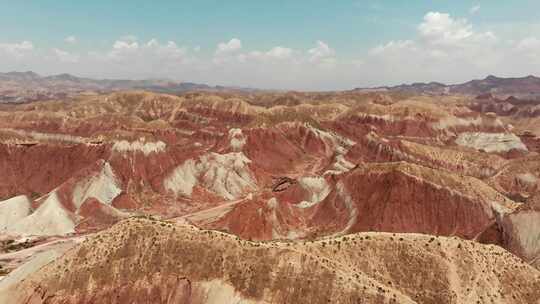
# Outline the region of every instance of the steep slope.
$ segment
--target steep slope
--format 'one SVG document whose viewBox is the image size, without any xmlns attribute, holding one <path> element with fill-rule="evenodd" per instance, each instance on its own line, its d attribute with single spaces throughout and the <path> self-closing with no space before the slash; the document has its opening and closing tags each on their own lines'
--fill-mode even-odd
<svg viewBox="0 0 540 304">
<path fill-rule="evenodd" d="M 462 176 L 441 170 L 436 170 L 405 162 L 391 163 L 367 164 L 350 171 L 338 182 L 332 192 L 317 206 L 317 210 L 313 218 L 314 226 L 318 226 L 323 231 L 347 232 L 368 231 L 414 232 L 438 235 L 454 235 L 470 239 L 474 239 L 496 222 L 498 217 L 515 209 L 517 204 L 503 196 L 478 179 Z"/>
<path fill-rule="evenodd" d="M 22 195 L 4 201 L 0 201 L 0 231 L 2 231 L 14 223 L 29 215 L 31 211 L 31 202 L 26 196 Z"/>
<path fill-rule="evenodd" d="M 99 159 L 104 158 L 107 153 L 106 149 L 101 146 L 69 145 L 48 144 L 28 146 L 1 143 L 0 148 L 0 170 L 3 174 L 0 184 L 0 197 L 6 198 L 22 194 L 37 196 L 47 193 L 71 177 L 73 173 L 78 171 L 90 165 Z"/>
<path fill-rule="evenodd" d="M 62 206 L 56 192 L 52 192 L 38 208 L 31 214 L 7 227 L 5 230 L 8 234 L 23 235 L 61 235 L 75 232 L 75 224 L 76 220 L 74 216 Z"/>
<path fill-rule="evenodd" d="M 91 238 L 51 263 L 49 258 L 42 258 L 43 267 L 34 273 L 7 279 L 11 288 L 6 291 L 6 284 L 0 283 L 0 296 L 14 304 L 21 303 L 213 303 L 363 303 L 540 303 L 540 272 L 499 248 L 456 239 L 412 234 L 365 233 L 310 242 L 289 243 L 275 242 L 259 243 L 240 240 L 230 235 L 162 222 L 131 218 Z"/>
<path fill-rule="evenodd" d="M 242 152 L 232 152 L 234 153 L 222 154 L 212 153 L 203 155 L 197 160 L 190 159 L 179 166 L 164 180 L 164 187 L 175 195 L 183 195 L 191 197 L 195 186 L 201 187 L 227 200 L 237 199 L 247 190 L 253 190 L 257 187 L 249 166 L 250 161 Z"/>
<path fill-rule="evenodd" d="M 75 173 L 72 177 L 55 189 L 31 204 L 25 197 L 17 197 L 0 204 L 0 208 L 17 209 L 15 213 L 3 227 L 1 232 L 12 235 L 64 235 L 93 228 L 94 229 L 113 223 L 127 215 L 111 206 L 115 198 L 121 194 L 122 189 L 108 162 L 99 161 L 94 164 Z M 77 227 L 82 222 L 90 222 L 94 224 L 85 223 L 85 226 Z"/>
<path fill-rule="evenodd" d="M 515 253 L 520 256 L 526 261 L 535 267 L 540 269 L 540 210 L 521 210 L 521 211 L 510 214 L 505 217 L 503 221 L 503 227 L 507 240 L 506 246 L 510 251 Z"/>
<path fill-rule="evenodd" d="M 540 269 L 540 199 L 538 195 L 536 195 L 527 201 L 527 203 L 517 210 L 503 217 L 501 223 L 502 229 L 505 235 L 505 248 L 524 259 L 524 260 L 538 269 Z"/>
</svg>

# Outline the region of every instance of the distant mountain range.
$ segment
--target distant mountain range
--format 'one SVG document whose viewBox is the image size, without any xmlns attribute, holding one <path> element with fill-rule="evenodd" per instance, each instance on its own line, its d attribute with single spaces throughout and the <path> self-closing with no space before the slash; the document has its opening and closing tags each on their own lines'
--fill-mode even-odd
<svg viewBox="0 0 540 304">
<path fill-rule="evenodd" d="M 84 78 L 68 74 L 61 74 L 49 76 L 42 76 L 29 70 L 28 72 L 16 72 L 0 73 L 0 102 L 26 102 L 30 101 L 63 98 L 84 93 L 102 93 L 125 90 L 144 90 L 163 93 L 177 94 L 189 91 L 227 91 L 232 90 L 251 91 L 251 89 L 244 88 L 217 86 L 213 86 L 188 82 L 177 82 L 165 79 L 127 80 L 99 79 Z"/>
<path fill-rule="evenodd" d="M 416 94 L 442 95 L 451 94 L 479 95 L 490 94 L 500 96 L 513 96 L 521 98 L 532 98 L 536 99 L 540 98 L 540 77 L 529 76 L 518 78 L 503 78 L 490 75 L 484 79 L 478 80 L 473 80 L 460 84 L 447 85 L 442 83 L 436 82 L 422 83 L 404 84 L 396 86 L 388 86 L 372 88 L 360 88 L 354 89 L 360 91 L 391 91 L 408 92 Z"/>
<path fill-rule="evenodd" d="M 31 71 L 26 72 L 16 72 L 0 73 L 0 103 L 13 102 L 24 102 L 53 99 L 61 99 L 82 94 L 91 94 L 127 90 L 143 90 L 160 93 L 179 94 L 191 91 L 232 91 L 251 92 L 257 89 L 236 87 L 214 86 L 189 82 L 177 82 L 166 79 L 127 80 L 117 79 L 96 79 L 80 77 L 69 74 L 61 74 L 49 76 L 43 76 Z M 488 94 L 504 98 L 511 96 L 521 99 L 540 99 L 540 77 L 530 76 L 518 78 L 504 78 L 493 76 L 489 76 L 480 80 L 473 80 L 460 84 L 449 85 L 437 82 L 404 84 L 393 86 L 386 86 L 371 88 L 357 88 L 352 91 L 361 92 L 380 91 L 403 92 L 414 94 L 439 95 L 461 94 L 474 96 Z"/>
</svg>

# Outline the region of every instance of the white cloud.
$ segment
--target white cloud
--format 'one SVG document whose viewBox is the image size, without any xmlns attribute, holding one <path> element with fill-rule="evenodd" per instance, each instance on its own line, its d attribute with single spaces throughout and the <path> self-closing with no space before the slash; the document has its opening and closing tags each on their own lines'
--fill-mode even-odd
<svg viewBox="0 0 540 304">
<path fill-rule="evenodd" d="M 241 62 L 245 62 L 250 59 L 263 60 L 280 60 L 291 59 L 293 55 L 294 51 L 290 48 L 280 46 L 276 46 L 267 51 L 263 52 L 259 51 L 253 51 L 246 54 L 238 54 L 238 58 Z"/>
<path fill-rule="evenodd" d="M 116 40 L 113 45 L 113 49 L 120 50 L 134 50 L 139 48 L 139 46 L 138 42 L 130 42 L 128 41 Z M 153 43 L 155 43 L 155 40 L 151 40 L 148 42 L 148 46 L 152 46 Z"/>
<path fill-rule="evenodd" d="M 461 18 L 455 18 L 446 13 L 436 12 L 428 12 L 417 27 L 416 36 L 410 39 L 397 40 L 386 42 L 372 48 L 369 52 L 369 58 L 363 68 L 375 71 L 374 77 L 384 79 L 381 83 L 395 83 L 421 81 L 427 81 L 458 82 L 473 78 L 483 77 L 488 74 L 509 75 L 515 76 L 530 73 L 532 67 L 524 62 L 526 52 L 531 60 L 538 51 L 529 50 L 535 46 L 534 39 L 521 41 L 521 47 L 517 47 L 515 42 L 502 39 L 491 31 L 479 31 L 468 20 Z"/>
<path fill-rule="evenodd" d="M 0 43 L 0 52 L 19 58 L 30 52 L 34 50 L 34 46 L 32 42 L 28 41 L 21 41 L 23 42 L 11 43 Z"/>
<path fill-rule="evenodd" d="M 314 48 L 308 50 L 309 59 L 308 57 L 309 62 L 315 63 L 320 67 L 328 68 L 332 68 L 336 65 L 337 61 L 335 54 L 335 50 L 328 45 L 324 42 L 319 40 Z"/>
<path fill-rule="evenodd" d="M 517 47 L 518 50 L 540 52 L 540 41 L 538 38 L 534 37 L 527 37 L 518 42 Z"/>
<path fill-rule="evenodd" d="M 66 37 L 64 40 L 66 43 L 73 44 L 77 42 L 77 38 L 74 36 L 73 35 Z"/>
<path fill-rule="evenodd" d="M 100 57 L 104 57 L 104 59 L 120 62 L 130 62 L 135 66 L 138 64 L 144 64 L 144 61 L 154 64 L 168 62 L 171 64 L 185 63 L 187 59 L 187 48 L 178 46 L 174 41 L 168 41 L 165 43 L 160 43 L 157 39 L 153 38 L 145 43 L 140 43 L 137 41 L 131 40 L 118 40 L 113 43 L 112 48 L 105 56 L 97 56 Z"/>
<path fill-rule="evenodd" d="M 315 47 L 304 51 L 294 49 L 283 46 L 276 46 L 264 51 L 258 50 L 249 51 L 245 52 L 231 51 L 233 49 L 237 50 L 239 48 L 231 48 L 230 41 L 227 48 L 223 43 L 212 60 L 215 65 L 222 65 L 229 64 L 228 69 L 233 64 L 251 64 L 251 68 L 257 68 L 256 64 L 270 64 L 274 65 L 279 63 L 284 65 L 282 67 L 294 65 L 296 66 L 301 65 L 313 67 L 322 67 L 327 68 L 334 67 L 337 62 L 335 55 L 335 50 L 323 41 L 317 41 Z"/>
<path fill-rule="evenodd" d="M 214 57 L 212 60 L 213 64 L 218 65 L 222 65 L 226 63 L 235 61 L 235 57 L 239 61 L 245 61 L 247 55 L 243 54 L 237 54 L 242 48 L 242 41 L 236 38 L 233 38 L 227 42 L 222 42 L 218 44 L 215 52 Z"/>
<path fill-rule="evenodd" d="M 213 75 L 227 81 L 236 80 L 235 85 L 240 85 L 267 88 L 281 88 L 300 89 L 308 86 L 313 87 L 319 85 L 319 89 L 329 89 L 329 84 L 323 80 L 331 75 L 328 69 L 334 69 L 338 64 L 335 50 L 323 41 L 317 41 L 314 47 L 306 49 L 295 49 L 281 45 L 274 46 L 265 50 L 248 50 L 217 54 L 213 58 Z M 320 71 L 327 68 L 325 72 Z"/>
<path fill-rule="evenodd" d="M 428 42 L 433 44 L 448 45 L 453 45 L 469 38 L 473 35 L 472 29 L 472 25 L 468 23 L 465 19 L 460 19 L 458 20 L 451 18 L 449 14 L 434 12 L 429 12 L 424 17 L 424 21 L 418 26 L 418 30 L 422 38 Z"/>
<path fill-rule="evenodd" d="M 232 38 L 229 42 L 223 42 L 218 44 L 216 51 L 216 55 L 224 54 L 234 52 L 240 50 L 242 47 L 242 41 L 236 38 Z"/>
<path fill-rule="evenodd" d="M 98 50 L 93 49 L 77 54 L 61 48 L 53 48 L 53 56 L 50 56 L 49 70 L 55 70 L 51 73 L 58 73 L 67 72 L 90 77 L 105 78 L 120 78 L 124 79 L 141 78 L 165 78 L 170 77 L 175 78 L 185 74 L 186 80 L 193 80 L 188 75 L 194 75 L 194 59 L 189 53 L 187 47 L 181 46 L 172 40 L 163 42 L 156 39 L 150 39 L 146 41 L 137 41 L 123 37 L 111 43 L 108 49 Z M 46 58 L 46 53 L 38 57 Z M 41 73 L 48 74 L 46 70 Z M 78 65 L 73 65 L 74 61 Z"/>
<path fill-rule="evenodd" d="M 242 53 L 234 52 L 219 53 L 214 56 L 213 63 L 217 65 L 240 63 L 240 64 L 255 63 L 263 63 L 275 61 L 290 61 L 294 60 L 294 55 L 295 51 L 293 49 L 281 46 L 276 46 L 266 51 L 262 51 L 256 50 Z"/>
<path fill-rule="evenodd" d="M 519 55 L 517 56 L 522 56 L 527 59 L 532 61 L 532 63 L 540 64 L 540 39 L 533 37 L 527 37 L 517 42 L 515 49 Z"/>
<path fill-rule="evenodd" d="M 54 48 L 53 51 L 54 53 L 57 57 L 60 62 L 67 63 L 75 63 L 79 61 L 79 55 L 69 53 L 69 52 L 60 49 Z"/>
<path fill-rule="evenodd" d="M 472 6 L 469 10 L 469 12 L 472 16 L 473 15 L 479 12 L 479 11 L 481 7 L 480 5 L 476 5 Z"/>
<path fill-rule="evenodd" d="M 116 40 L 113 44 L 111 49 L 107 55 L 109 59 L 122 60 L 126 59 L 131 56 L 136 55 L 139 48 L 139 44 L 137 41 L 121 40 Z M 151 40 L 146 44 L 146 47 L 152 47 L 153 42 L 155 41 Z"/>
<path fill-rule="evenodd" d="M 474 30 L 472 25 L 465 19 L 454 19 L 449 14 L 437 12 L 429 12 L 424 16 L 423 20 L 417 27 L 418 35 L 417 39 L 400 40 L 388 42 L 375 47 L 370 50 L 371 55 L 404 57 L 405 55 L 417 57 L 424 59 L 450 59 L 458 61 L 465 60 L 472 64 L 479 63 L 492 55 L 493 50 L 497 45 L 498 39 L 495 34 L 489 31 L 483 32 L 478 32 Z"/>
<path fill-rule="evenodd" d="M 411 40 L 402 40 L 394 41 L 392 40 L 385 44 L 380 45 L 375 47 L 370 50 L 370 54 L 372 55 L 376 55 L 383 54 L 389 52 L 399 52 L 407 49 L 410 50 L 415 50 L 416 48 L 415 43 Z"/>
<path fill-rule="evenodd" d="M 289 58 L 292 56 L 293 50 L 289 48 L 278 46 L 276 46 L 267 52 L 266 55 L 269 57 L 279 59 L 284 59 Z"/>
<path fill-rule="evenodd" d="M 158 43 L 157 39 L 153 38 L 154 39 L 150 39 L 145 45 L 148 47 L 154 47 L 159 45 L 159 41 Z M 138 43 L 134 42 L 129 44 L 130 45 L 135 45 L 137 49 L 138 47 Z"/>
<path fill-rule="evenodd" d="M 316 62 L 321 60 L 325 58 L 332 57 L 335 55 L 335 51 L 331 48 L 330 49 L 329 45 L 319 40 L 316 47 L 309 50 L 308 51 L 310 58 L 309 60 L 312 62 Z"/>
</svg>

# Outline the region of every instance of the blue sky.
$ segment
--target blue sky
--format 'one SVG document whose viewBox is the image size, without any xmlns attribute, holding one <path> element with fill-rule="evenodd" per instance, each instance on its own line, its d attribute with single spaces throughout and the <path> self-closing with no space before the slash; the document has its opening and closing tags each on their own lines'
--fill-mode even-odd
<svg viewBox="0 0 540 304">
<path fill-rule="evenodd" d="M 66 72 L 90 77 L 136 78 L 152 77 L 230 85 L 253 86 L 268 88 L 323 90 L 430 80 L 450 82 L 457 82 L 492 74 L 515 76 L 523 74 L 539 74 L 540 32 L 540 2 L 531 0 L 513 1 L 494 0 L 488 1 L 433 1 L 377 0 L 243 1 L 74 1 L 0 1 L 0 71 L 29 69 L 46 74 Z M 226 51 L 218 51 L 220 42 Z M 517 56 L 516 62 L 507 62 Z"/>
</svg>

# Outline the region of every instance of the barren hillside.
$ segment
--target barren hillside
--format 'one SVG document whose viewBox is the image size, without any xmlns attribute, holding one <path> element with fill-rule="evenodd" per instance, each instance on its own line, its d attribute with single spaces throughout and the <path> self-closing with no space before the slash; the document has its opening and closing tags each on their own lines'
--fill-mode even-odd
<svg viewBox="0 0 540 304">
<path fill-rule="evenodd" d="M 303 242 L 255 242 L 245 241 L 231 235 L 163 222 L 143 219 L 130 219 L 92 237 L 60 258 L 22 279 L 10 281 L 9 291 L 1 294 L 22 303 L 253 303 L 475 303 L 536 303 L 540 296 L 540 272 L 498 247 L 482 245 L 456 238 L 435 237 L 416 234 L 359 233 L 342 237 Z M 0 288 L 6 288 L 4 281 Z"/>
</svg>

